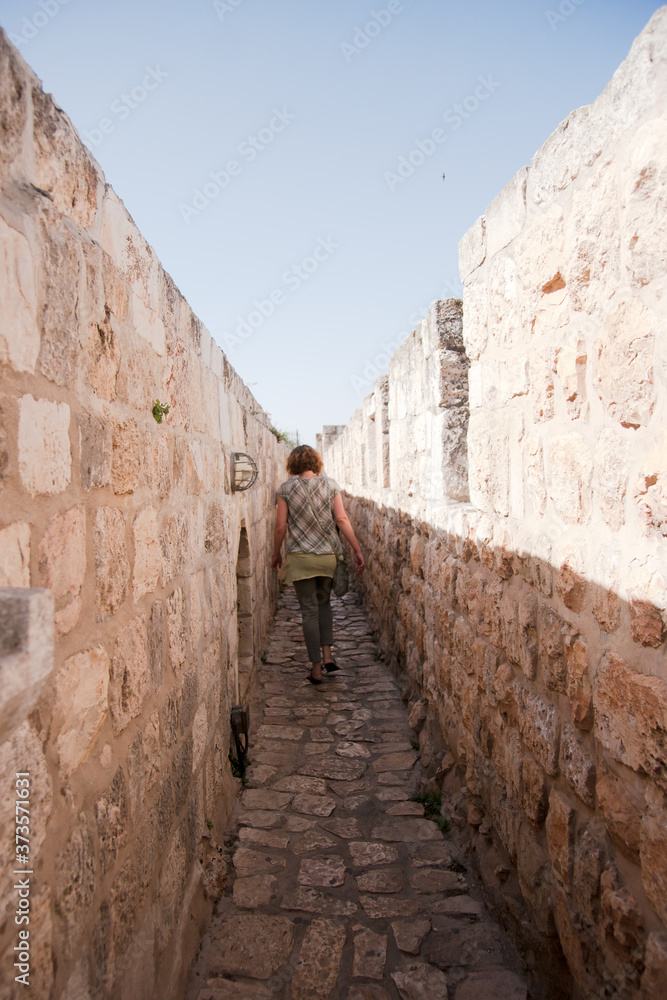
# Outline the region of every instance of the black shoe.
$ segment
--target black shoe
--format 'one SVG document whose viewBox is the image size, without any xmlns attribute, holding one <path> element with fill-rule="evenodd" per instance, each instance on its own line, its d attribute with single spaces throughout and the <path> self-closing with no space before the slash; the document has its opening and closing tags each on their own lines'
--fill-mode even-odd
<svg viewBox="0 0 667 1000">
<path fill-rule="evenodd" d="M 308 676 L 308 680 L 313 684 L 318 685 L 323 683 L 323 679 L 322 678 L 318 679 L 314 678 L 311 673 Z"/>
<path fill-rule="evenodd" d="M 325 670 L 329 673 L 334 672 L 340 670 L 340 668 L 333 660 L 332 662 L 323 664 Z"/>
</svg>

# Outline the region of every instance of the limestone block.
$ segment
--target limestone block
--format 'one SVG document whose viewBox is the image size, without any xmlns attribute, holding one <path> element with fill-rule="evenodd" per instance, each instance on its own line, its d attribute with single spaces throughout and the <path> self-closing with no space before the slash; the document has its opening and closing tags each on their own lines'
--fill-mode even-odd
<svg viewBox="0 0 667 1000">
<path fill-rule="evenodd" d="M 545 820 L 548 810 L 548 794 L 549 790 L 546 776 L 542 767 L 529 754 L 524 754 L 521 761 L 521 781 L 523 809 L 530 822 L 535 826 L 540 826 Z"/>
<path fill-rule="evenodd" d="M 515 262 L 511 257 L 500 255 L 495 257 L 491 265 L 489 277 L 489 341 L 497 347 L 513 347 L 522 341 L 521 326 L 518 313 L 517 279 Z"/>
<path fill-rule="evenodd" d="M 575 725 L 580 729 L 587 730 L 592 728 L 593 720 L 593 700 L 592 689 L 589 674 L 589 661 L 586 640 L 580 635 L 573 635 L 569 634 L 564 639 L 567 674 L 566 689 Z"/>
<path fill-rule="evenodd" d="M 294 925 L 287 917 L 255 914 L 241 914 L 222 919 L 212 969 L 213 973 L 247 976 L 257 979 L 269 979 L 287 959 L 292 949 L 294 934 Z M 326 938 L 330 946 L 334 939 L 328 933 Z M 329 924 L 329 921 L 319 921 L 320 924 Z"/>
<path fill-rule="evenodd" d="M 616 163 L 605 157 L 586 183 L 574 191 L 571 210 L 566 220 L 564 266 L 563 272 L 574 309 L 592 314 L 600 303 L 611 296 L 619 284 L 620 229 L 617 209 L 618 199 L 616 188 Z"/>
<path fill-rule="evenodd" d="M 19 420 L 18 443 L 19 471 L 23 485 L 33 497 L 39 494 L 55 494 L 63 491 L 71 482 L 71 453 L 69 437 L 70 409 L 66 403 L 51 402 L 44 399 L 36 399 L 27 394 L 19 398 Z"/>
<path fill-rule="evenodd" d="M 133 926 L 137 908 L 139 891 L 136 867 L 134 860 L 129 858 L 114 879 L 100 907 L 93 928 L 93 954 L 94 958 L 93 975 L 97 996 L 112 995 L 116 983 L 126 969 L 126 954 L 133 938 Z"/>
<path fill-rule="evenodd" d="M 630 564 L 627 582 L 627 587 L 630 615 L 630 633 L 635 643 L 656 648 L 661 646 L 667 634 L 667 571 L 662 560 L 650 557 L 643 560 L 634 558 Z"/>
<path fill-rule="evenodd" d="M 634 285 L 641 287 L 657 282 L 658 288 L 664 290 L 664 248 L 667 243 L 667 226 L 665 222 L 667 203 L 665 192 L 667 181 L 667 125 L 663 117 L 651 121 L 638 130 L 628 148 L 625 161 L 621 167 L 623 173 L 622 222 L 622 244 L 628 260 L 628 267 Z"/>
<path fill-rule="evenodd" d="M 574 838 L 576 819 L 576 813 L 570 801 L 560 792 L 552 790 L 549 800 L 549 810 L 546 821 L 546 831 L 549 854 L 554 871 L 557 877 L 567 890 L 570 887 L 574 860 Z"/>
<path fill-rule="evenodd" d="M 135 554 L 133 574 L 133 597 L 136 604 L 145 595 L 152 592 L 155 588 L 162 570 L 162 554 L 158 539 L 158 525 L 156 512 L 154 506 L 147 506 L 134 518 L 134 550 Z"/>
<path fill-rule="evenodd" d="M 486 346 L 488 335 L 488 291 L 486 282 L 482 281 L 468 282 L 464 287 L 463 312 L 464 319 L 463 328 L 463 337 L 467 356 L 471 361 L 478 360 Z"/>
<path fill-rule="evenodd" d="M 0 588 L 30 588 L 30 525 L 22 521 L 17 521 L 0 531 Z"/>
<path fill-rule="evenodd" d="M 639 510 L 646 533 L 649 537 L 662 538 L 667 537 L 667 433 L 656 434 L 656 446 L 646 456 L 643 461 L 640 475 L 634 486 L 634 500 Z"/>
<path fill-rule="evenodd" d="M 583 541 L 571 541 L 566 532 L 559 547 L 554 553 L 554 560 L 557 567 L 555 577 L 556 590 L 566 607 L 576 613 L 580 612 L 584 606 L 589 590 L 589 586 L 586 579 L 586 551 Z"/>
<path fill-rule="evenodd" d="M 0 118 L 3 122 L 3 143 L 0 152 L 0 166 L 3 176 L 13 174 L 12 165 L 21 152 L 27 121 L 28 90 L 24 64 L 4 33 L 0 37 Z"/>
<path fill-rule="evenodd" d="M 539 664 L 547 687 L 551 690 L 565 693 L 567 676 L 565 652 L 565 639 L 570 631 L 570 626 L 552 608 L 542 603 L 539 607 L 538 623 L 539 631 Z"/>
<path fill-rule="evenodd" d="M 69 228 L 61 224 L 52 225 L 44 242 L 42 255 L 41 322 L 41 338 L 38 365 L 40 371 L 50 380 L 61 386 L 72 386 L 75 377 L 80 349 L 79 331 L 79 297 L 78 288 L 80 268 L 80 249 Z"/>
<path fill-rule="evenodd" d="M 112 448 L 112 441 L 111 430 L 105 422 L 97 417 L 84 411 L 80 415 L 78 420 L 79 426 L 80 474 L 81 486 L 86 490 L 96 487 L 102 487 L 108 485 L 111 480 Z"/>
<path fill-rule="evenodd" d="M 142 458 L 142 462 L 147 482 L 151 490 L 152 495 L 163 499 L 169 494 L 171 487 L 171 460 L 169 452 L 169 442 L 159 433 L 152 438 L 146 434 L 143 442 L 144 448 Z"/>
<path fill-rule="evenodd" d="M 495 512 L 506 517 L 509 513 L 509 422 L 505 416 L 496 413 L 493 418 L 487 413 L 471 414 L 468 435 L 470 496 L 472 503 L 483 511 L 491 513 Z"/>
<path fill-rule="evenodd" d="M 86 519 L 84 506 L 78 505 L 61 515 L 54 516 L 49 522 L 39 547 L 39 572 L 43 582 L 53 592 L 56 605 L 55 626 L 58 634 L 68 634 L 77 623 L 81 607 L 81 595 L 86 569 Z"/>
<path fill-rule="evenodd" d="M 645 956 L 645 969 L 641 982 L 640 1000 L 660 1000 L 664 992 L 664 985 L 667 980 L 667 931 L 653 931 L 649 933 Z"/>
<path fill-rule="evenodd" d="M 125 540 L 125 524 L 121 511 L 111 507 L 99 507 L 96 516 L 94 530 L 94 541 L 96 580 L 96 604 L 98 620 L 103 620 L 115 613 L 127 596 L 130 569 Z"/>
<path fill-rule="evenodd" d="M 207 708 L 205 703 L 202 703 L 196 711 L 193 723 L 193 773 L 196 772 L 203 759 L 208 739 L 209 728 Z"/>
<path fill-rule="evenodd" d="M 534 421 L 538 423 L 550 420 L 554 417 L 554 377 L 556 362 L 554 349 L 550 347 L 541 349 L 537 348 L 531 357 L 530 366 L 530 380 L 533 416 Z"/>
<path fill-rule="evenodd" d="M 117 389 L 117 379 L 120 366 L 122 353 L 119 341 L 114 329 L 111 313 L 107 310 L 104 319 L 96 323 L 91 323 L 86 344 L 87 360 L 87 382 L 98 397 L 110 401 L 116 399 Z"/>
<path fill-rule="evenodd" d="M 628 442 L 625 435 L 613 427 L 606 427 L 599 435 L 596 444 L 595 462 L 596 474 L 599 483 L 598 492 L 598 505 L 605 521 L 613 531 L 618 531 L 625 522 L 625 502 L 627 487 L 627 471 L 629 463 Z"/>
<path fill-rule="evenodd" d="M 464 235 L 459 243 L 459 269 L 462 283 L 466 284 L 468 279 L 472 274 L 484 261 L 487 255 L 486 246 L 486 219 L 482 215 Z"/>
<path fill-rule="evenodd" d="M 608 652 L 600 663 L 595 681 L 594 696 L 596 737 L 614 759 L 639 772 L 647 775 L 667 790 L 667 774 L 663 765 L 667 751 L 667 683 L 660 678 L 635 672 L 629 665 L 613 653 Z"/>
<path fill-rule="evenodd" d="M 590 517 L 592 494 L 593 461 L 587 442 L 582 435 L 573 432 L 550 438 L 547 447 L 547 473 L 550 497 L 563 520 L 571 524 L 586 523 Z"/>
<path fill-rule="evenodd" d="M 185 609 L 182 590 L 177 587 L 167 600 L 167 625 L 170 656 L 172 665 L 175 670 L 179 670 L 184 662 L 186 657 L 187 631 Z"/>
<path fill-rule="evenodd" d="M 84 230 L 92 228 L 97 213 L 98 197 L 98 188 L 103 186 L 104 178 L 91 153 L 84 147 L 67 115 L 55 104 L 50 94 L 45 94 L 39 85 L 35 85 L 32 92 L 34 115 L 33 123 L 34 133 L 35 183 L 41 190 L 46 191 L 59 213 L 71 219 L 75 225 Z"/>
<path fill-rule="evenodd" d="M 565 403 L 567 414 L 570 419 L 575 420 L 587 414 L 586 378 L 587 358 L 585 342 L 574 334 L 570 334 L 556 352 L 556 369 Z"/>
<path fill-rule="evenodd" d="M 139 434 L 135 420 L 131 419 L 126 421 L 118 422 L 114 425 L 112 433 L 112 484 L 114 493 L 119 494 L 133 493 L 139 484 L 140 462 Z"/>
<path fill-rule="evenodd" d="M 119 633 L 113 648 L 109 686 L 109 705 L 114 731 L 117 735 L 124 730 L 133 718 L 139 715 L 142 710 L 150 689 L 150 672 L 146 642 L 146 615 L 140 615 Z"/>
<path fill-rule="evenodd" d="M 536 216 L 524 230 L 515 246 L 515 261 L 520 282 L 527 291 L 540 291 L 563 267 L 564 222 L 562 208 L 555 203 L 546 211 Z"/>
<path fill-rule="evenodd" d="M 640 822 L 643 805 L 620 778 L 613 773 L 608 767 L 602 766 L 597 777 L 596 792 L 598 806 L 604 818 L 605 824 L 610 836 L 618 848 L 635 862 L 639 862 L 640 838 Z"/>
<path fill-rule="evenodd" d="M 169 519 L 166 529 L 160 536 L 160 543 L 163 559 L 162 586 L 166 586 L 172 579 L 180 574 L 184 568 L 188 553 L 188 544 L 189 524 L 185 512 L 180 510 Z"/>
<path fill-rule="evenodd" d="M 54 676 L 55 702 L 53 712 L 52 732 L 57 732 L 55 743 L 64 777 L 68 778 L 80 763 L 87 759 L 106 717 L 108 708 L 109 658 L 103 647 L 99 645 L 69 657 Z"/>
<path fill-rule="evenodd" d="M 53 595 L 47 590 L 1 588 L 0 593 L 0 740 L 8 738 L 15 728 L 21 724 L 35 705 L 45 682 L 53 668 L 54 637 L 53 620 Z"/>
<path fill-rule="evenodd" d="M 595 808 L 596 768 L 587 748 L 572 725 L 566 722 L 562 726 L 559 760 L 560 770 L 568 783 L 582 801 L 592 808 Z"/>
<path fill-rule="evenodd" d="M 528 167 L 522 167 L 510 182 L 495 198 L 488 207 L 485 214 L 486 224 L 486 254 L 490 260 L 498 252 L 503 249 L 522 232 L 525 224 L 526 214 L 526 188 L 528 173 Z"/>
<path fill-rule="evenodd" d="M 533 593 L 524 587 L 519 590 L 507 588 L 501 601 L 501 617 L 502 640 L 508 658 L 514 663 L 519 665 L 530 681 L 535 679 L 538 661 L 537 624 L 537 600 Z"/>
<path fill-rule="evenodd" d="M 40 346 L 40 337 L 37 319 L 37 298 L 35 276 L 35 266 L 29 243 L 23 235 L 9 226 L 0 217 L 0 274 L 4 283 L 0 293 L 3 304 L 3 325 L 0 334 L 0 361 L 21 372 L 34 372 Z"/>
<path fill-rule="evenodd" d="M 159 310 L 161 285 L 160 276 L 160 265 L 154 252 L 137 229 L 122 202 L 111 187 L 107 187 L 102 204 L 102 230 L 101 245 L 122 278 L 128 282 L 138 297 L 153 310 Z"/>
<path fill-rule="evenodd" d="M 332 995 L 338 975 L 346 937 L 346 927 L 335 921 L 318 917 L 314 919 L 306 934 L 302 944 L 291 985 L 290 994 L 293 1000 L 325 1000 Z"/>
<path fill-rule="evenodd" d="M 656 812 L 649 812 L 642 817 L 640 832 L 640 851 L 642 880 L 646 893 L 661 921 L 667 922 L 667 828 L 664 808 L 660 813 Z"/>
<path fill-rule="evenodd" d="M 594 346 L 593 357 L 595 386 L 608 414 L 624 427 L 641 427 L 649 423 L 655 404 L 655 392 L 653 362 L 654 346 L 657 333 L 657 316 L 636 298 L 617 301 L 606 314 Z"/>
<path fill-rule="evenodd" d="M 545 510 L 547 498 L 544 465 L 543 450 L 541 438 L 534 434 L 526 438 L 525 445 L 525 464 L 524 468 L 526 496 L 536 513 L 542 515 Z"/>
<path fill-rule="evenodd" d="M 102 871 L 107 872 L 113 865 L 119 852 L 127 841 L 129 816 L 128 805 L 127 785 L 122 768 L 118 767 L 110 786 L 98 799 L 95 804 L 95 813 Z"/>
<path fill-rule="evenodd" d="M 519 675 L 512 681 L 512 689 L 518 711 L 518 719 L 521 736 L 525 744 L 548 774 L 552 776 L 558 774 L 558 761 L 560 738 L 560 721 L 558 711 L 555 705 L 547 701 Z"/>
<path fill-rule="evenodd" d="M 65 926 L 65 955 L 69 957 L 75 955 L 82 935 L 89 921 L 95 886 L 95 858 L 92 840 L 85 817 L 82 813 L 78 819 L 78 824 L 73 829 L 65 846 L 58 854 L 58 863 L 56 867 L 55 892 L 55 910 Z"/>
<path fill-rule="evenodd" d="M 26 719 L 0 745 L 0 772 L 10 779 L 7 783 L 8 792 L 0 799 L 0 923 L 4 921 L 7 912 L 17 898 L 11 888 L 15 881 L 14 869 L 24 867 L 14 863 L 17 855 L 15 844 L 16 824 L 16 801 L 21 798 L 9 792 L 14 790 L 16 772 L 29 772 L 29 790 L 30 828 L 30 865 L 25 867 L 33 868 L 38 861 L 46 839 L 46 831 L 53 804 L 53 788 L 41 740 Z"/>
</svg>

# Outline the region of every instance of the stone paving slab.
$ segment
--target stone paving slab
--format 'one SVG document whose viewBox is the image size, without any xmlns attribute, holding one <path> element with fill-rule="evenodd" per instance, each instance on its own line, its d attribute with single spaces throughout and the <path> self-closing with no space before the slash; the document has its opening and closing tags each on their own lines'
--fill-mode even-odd
<svg viewBox="0 0 667 1000">
<path fill-rule="evenodd" d="M 225 894 L 219 901 L 189 981 L 187 1000 L 416 1000 L 529 1000 L 518 959 L 504 933 L 485 909 L 473 880 L 460 864 L 458 849 L 424 813 L 424 805 L 413 800 L 420 774 L 419 756 L 413 747 L 407 712 L 390 671 L 376 658 L 373 636 L 353 593 L 335 602 L 336 659 L 341 668 L 318 686 L 310 685 L 296 598 L 288 590 L 282 596 L 251 709 L 250 762 L 237 810 L 237 839 Z"/>
</svg>

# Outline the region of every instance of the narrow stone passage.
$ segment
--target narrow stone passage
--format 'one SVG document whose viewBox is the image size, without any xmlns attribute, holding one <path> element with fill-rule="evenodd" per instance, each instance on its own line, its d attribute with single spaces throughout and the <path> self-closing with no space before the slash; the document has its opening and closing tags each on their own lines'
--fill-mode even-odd
<svg viewBox="0 0 667 1000">
<path fill-rule="evenodd" d="M 435 1000 L 527 1000 L 529 993 L 508 938 L 484 907 L 454 845 L 433 821 L 424 818 L 424 805 L 413 800 L 419 780 L 419 765 L 405 708 L 391 674 L 377 656 L 372 634 L 354 593 L 334 602 L 336 657 L 341 669 L 318 686 L 309 684 L 297 602 L 290 589 L 282 595 L 251 712 L 252 724 L 247 785 L 241 796 L 233 864 L 225 896 L 220 899 L 189 983 L 188 1000 Z"/>
</svg>

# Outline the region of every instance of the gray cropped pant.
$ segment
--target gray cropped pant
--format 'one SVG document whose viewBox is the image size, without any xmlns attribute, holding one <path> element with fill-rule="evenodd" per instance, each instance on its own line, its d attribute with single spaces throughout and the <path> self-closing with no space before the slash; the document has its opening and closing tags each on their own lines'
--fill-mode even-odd
<svg viewBox="0 0 667 1000">
<path fill-rule="evenodd" d="M 330 601 L 332 578 L 319 576 L 293 582 L 301 610 L 303 631 L 309 658 L 312 663 L 318 662 L 322 659 L 320 647 L 333 644 L 333 632 L 332 611 Z"/>
</svg>

